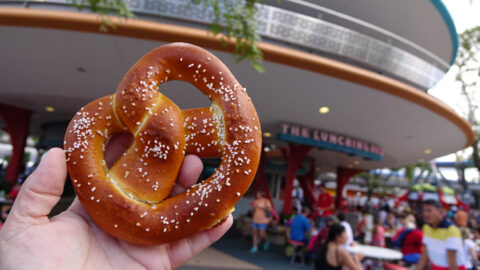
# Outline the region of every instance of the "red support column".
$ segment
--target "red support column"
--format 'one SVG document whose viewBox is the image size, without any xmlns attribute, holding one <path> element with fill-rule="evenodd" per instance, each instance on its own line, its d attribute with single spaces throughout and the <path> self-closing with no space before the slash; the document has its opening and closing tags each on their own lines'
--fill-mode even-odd
<svg viewBox="0 0 480 270">
<path fill-rule="evenodd" d="M 315 174 L 315 161 L 312 159 L 310 166 L 309 172 L 308 173 L 304 175 L 299 177 L 299 182 L 303 190 L 303 192 L 307 201 L 313 206 L 317 205 L 316 204 L 317 199 L 315 196 L 315 188 L 314 184 Z"/>
<path fill-rule="evenodd" d="M 366 170 L 358 169 L 354 169 L 339 167 L 337 167 L 337 182 L 336 199 L 335 206 L 337 209 L 341 207 L 341 203 L 343 200 L 343 190 L 345 186 L 353 176 L 357 174 L 365 171 Z"/>
<path fill-rule="evenodd" d="M 28 130 L 30 118 L 32 112 L 28 110 L 0 103 L 0 116 L 3 120 L 5 124 L 7 133 L 9 133 L 12 147 L 12 153 L 9 164 L 6 176 L 7 181 L 11 183 L 15 183 L 18 177 L 22 163 L 23 159 L 24 150 L 26 143 L 26 139 L 28 134 Z"/>
<path fill-rule="evenodd" d="M 272 198 L 268 184 L 266 177 L 265 170 L 265 162 L 266 156 L 265 158 L 265 153 L 262 145 L 262 150 L 258 169 L 254 179 L 252 188 L 253 194 L 257 194 L 255 193 L 260 189 L 262 185 L 265 192 L 265 197 L 271 201 L 273 207 L 273 202 Z"/>
<path fill-rule="evenodd" d="M 278 220 L 278 214 L 275 208 L 266 177 L 265 170 L 265 164 L 266 156 L 264 150 L 264 146 L 262 146 L 262 150 L 261 155 L 259 166 L 252 185 L 252 190 L 255 197 L 257 192 L 261 187 L 262 185 L 265 192 L 265 196 L 270 202 L 272 206 L 272 209 L 273 217 Z"/>
<path fill-rule="evenodd" d="M 288 149 L 282 151 L 287 161 L 287 170 L 285 186 L 284 191 L 284 204 L 282 212 L 285 215 L 291 213 L 292 203 L 292 193 L 294 181 L 297 172 L 308 153 L 313 147 L 304 145 L 296 145 L 289 143 Z"/>
<path fill-rule="evenodd" d="M 254 197 L 258 190 L 259 191 L 262 184 L 264 180 L 265 176 L 264 167 L 265 169 L 264 152 L 262 148 L 262 150 L 259 165 L 254 179 L 251 186 Z"/>
</svg>

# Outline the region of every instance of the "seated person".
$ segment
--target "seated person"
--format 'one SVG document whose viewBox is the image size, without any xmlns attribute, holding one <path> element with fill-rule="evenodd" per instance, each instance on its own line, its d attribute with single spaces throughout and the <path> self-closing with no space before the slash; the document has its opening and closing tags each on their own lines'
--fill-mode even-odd
<svg viewBox="0 0 480 270">
<path fill-rule="evenodd" d="M 341 224 L 345 227 L 347 235 L 347 243 L 343 246 L 345 247 L 349 246 L 353 244 L 353 231 L 350 224 L 346 221 L 345 213 L 341 212 L 338 214 L 338 218 Z"/>
<path fill-rule="evenodd" d="M 309 235 L 310 229 L 311 231 L 311 226 L 310 222 L 307 217 L 310 213 L 310 209 L 308 207 L 304 207 L 302 210 L 301 214 L 297 214 L 293 219 L 290 225 L 289 230 L 289 238 L 294 241 L 302 242 L 306 244 L 308 244 Z"/>
<path fill-rule="evenodd" d="M 327 240 L 325 244 L 321 247 L 316 257 L 315 268 L 317 270 L 340 270 L 346 267 L 352 270 L 362 270 L 363 268 L 361 263 L 361 259 L 363 259 L 363 254 L 359 253 L 355 253 L 352 257 L 342 246 L 347 242 L 347 235 L 344 227 L 339 223 L 335 223 L 330 227 Z"/>
<path fill-rule="evenodd" d="M 308 251 L 312 253 L 316 253 L 321 246 L 325 243 L 328 237 L 329 231 L 330 226 L 334 224 L 339 222 L 339 221 L 336 216 L 332 215 L 330 215 L 330 216 L 326 218 L 326 226 L 325 226 L 320 230 L 318 234 L 313 237 L 312 238 L 308 246 Z"/>
</svg>

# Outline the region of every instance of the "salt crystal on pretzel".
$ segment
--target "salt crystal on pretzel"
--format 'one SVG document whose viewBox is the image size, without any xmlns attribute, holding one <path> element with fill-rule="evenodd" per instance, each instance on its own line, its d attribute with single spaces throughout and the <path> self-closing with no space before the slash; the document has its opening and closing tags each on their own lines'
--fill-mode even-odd
<svg viewBox="0 0 480 270">
<path fill-rule="evenodd" d="M 98 226 L 115 237 L 137 244 L 162 244 L 181 239 L 219 224 L 232 212 L 237 201 L 247 190 L 253 179 L 258 166 L 261 147 L 261 132 L 258 117 L 250 98 L 226 66 L 212 54 L 194 45 L 182 43 L 172 43 L 155 49 L 143 57 L 129 70 L 120 83 L 115 94 L 98 99 L 88 104 L 77 113 L 69 124 L 65 137 L 64 146 L 67 157 L 67 166 L 77 194 L 85 209 Z M 185 154 L 195 154 L 203 158 L 221 158 L 221 163 L 212 176 L 182 193 L 171 197 L 169 195 L 174 185 Z M 182 110 L 157 90 L 159 84 L 173 80 L 181 80 L 192 84 L 211 100 L 212 104 L 209 108 Z M 130 132 L 134 137 L 133 143 L 111 168 L 107 167 L 104 158 L 104 147 L 111 134 Z"/>
</svg>

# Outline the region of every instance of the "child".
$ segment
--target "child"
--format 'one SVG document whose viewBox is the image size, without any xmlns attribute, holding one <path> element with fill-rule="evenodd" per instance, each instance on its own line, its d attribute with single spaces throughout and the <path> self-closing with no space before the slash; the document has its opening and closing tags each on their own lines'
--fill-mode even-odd
<svg viewBox="0 0 480 270">
<path fill-rule="evenodd" d="M 383 247 L 385 247 L 385 237 L 384 235 L 385 229 L 380 223 L 380 219 L 377 217 L 375 217 L 374 220 L 374 224 L 372 241 L 372 245 Z"/>
</svg>

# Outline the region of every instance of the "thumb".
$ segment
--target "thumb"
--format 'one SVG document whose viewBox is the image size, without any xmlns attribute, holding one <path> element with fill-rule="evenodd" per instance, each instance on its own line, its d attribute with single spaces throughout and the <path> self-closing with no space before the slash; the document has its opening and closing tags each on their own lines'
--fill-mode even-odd
<svg viewBox="0 0 480 270">
<path fill-rule="evenodd" d="M 30 175 L 22 186 L 4 226 L 12 226 L 12 228 L 21 229 L 29 226 L 43 224 L 48 222 L 47 216 L 58 201 L 63 191 L 66 175 L 65 155 L 63 150 L 59 148 L 54 148 L 49 150 L 35 171 Z"/>
</svg>

